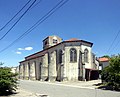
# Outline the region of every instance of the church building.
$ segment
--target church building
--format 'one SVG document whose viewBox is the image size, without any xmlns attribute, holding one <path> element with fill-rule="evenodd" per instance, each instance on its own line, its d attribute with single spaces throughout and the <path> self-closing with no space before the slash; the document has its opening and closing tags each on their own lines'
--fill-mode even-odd
<svg viewBox="0 0 120 97">
<path fill-rule="evenodd" d="M 95 56 L 92 51 L 92 49 L 93 43 L 83 40 L 81 40 L 73 38 L 69 40 L 63 41 L 62 40 L 60 37 L 53 35 L 54 36 L 49 36 L 43 40 L 43 50 L 33 54 L 26 57 L 25 56 L 25 60 L 21 61 L 19 66 L 17 69 L 19 73 L 19 77 L 20 79 L 31 80 L 50 81 L 77 81 L 91 80 L 98 79 L 99 75 L 98 72 L 99 68 L 99 64 L 95 57 Z"/>
</svg>

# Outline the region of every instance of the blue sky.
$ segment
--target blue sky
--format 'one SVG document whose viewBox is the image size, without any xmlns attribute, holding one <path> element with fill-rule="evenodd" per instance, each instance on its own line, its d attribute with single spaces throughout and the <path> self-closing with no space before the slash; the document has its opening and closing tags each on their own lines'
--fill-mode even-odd
<svg viewBox="0 0 120 97">
<path fill-rule="evenodd" d="M 3 62 L 5 66 L 16 66 L 18 65 L 20 61 L 24 60 L 24 57 L 39 51 L 42 50 L 42 40 L 48 36 L 51 35 L 56 35 L 60 37 L 64 40 L 67 40 L 71 38 L 76 38 L 92 42 L 94 43 L 93 47 L 93 51 L 96 55 L 98 57 L 108 54 L 109 55 L 114 54 L 118 54 L 120 51 L 119 47 L 120 47 L 120 37 L 119 33 L 118 35 L 112 46 L 111 45 L 117 34 L 120 29 L 120 0 L 70 0 L 45 21 L 30 33 L 21 40 L 11 47 L 0 53 L 0 62 Z M 61 0 L 42 0 L 41 2 L 30 10 L 25 15 L 15 27 L 9 33 L 3 40 L 0 40 L 0 50 L 4 49 L 7 46 L 16 39 L 29 28 L 40 18 L 44 15 L 60 1 Z M 9 20 L 13 17 L 14 14 L 17 13 L 28 0 L 0 0 L 0 28 Z M 10 27 L 14 22 L 13 20 L 4 30 L 0 31 L 0 37 L 6 32 L 7 32 Z M 108 51 L 109 47 L 111 49 Z M 39 2 L 39 0 L 36 1 Z"/>
</svg>

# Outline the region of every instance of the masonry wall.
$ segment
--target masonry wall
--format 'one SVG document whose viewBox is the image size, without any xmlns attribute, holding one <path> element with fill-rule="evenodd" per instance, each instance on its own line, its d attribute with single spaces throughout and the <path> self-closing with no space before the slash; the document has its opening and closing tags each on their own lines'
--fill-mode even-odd
<svg viewBox="0 0 120 97">
<path fill-rule="evenodd" d="M 36 80 L 40 80 L 41 78 L 41 69 L 42 61 L 42 57 L 40 57 L 33 60 L 36 62 L 36 68 L 35 66 L 36 70 Z"/>
<path fill-rule="evenodd" d="M 44 81 L 48 79 L 48 53 L 47 53 L 43 56 L 42 57 L 41 70 L 41 80 Z"/>
<path fill-rule="evenodd" d="M 59 63 L 59 51 L 62 50 L 62 52 L 64 47 L 63 44 L 62 44 L 60 45 L 59 45 L 54 48 L 52 48 L 48 50 L 49 56 L 49 60 L 48 67 L 49 65 L 48 73 L 49 77 L 48 80 L 51 81 L 59 80 L 60 82 L 63 78 L 63 76 L 61 72 L 63 72 L 63 71 L 62 67 L 64 63 Z"/>
<path fill-rule="evenodd" d="M 93 66 L 92 59 L 93 61 L 92 56 L 92 51 L 91 47 L 85 46 L 86 45 L 81 45 L 81 50 L 84 54 L 84 50 L 87 49 L 88 49 L 88 62 L 85 62 L 85 68 L 89 68 L 92 69 L 93 68 L 92 64 Z M 83 55 L 83 57 L 84 57 L 84 56 Z"/>
<path fill-rule="evenodd" d="M 69 47 L 65 47 L 65 69 L 66 73 L 65 71 L 65 77 L 68 79 L 66 80 L 77 81 L 78 79 L 78 67 L 79 63 L 78 65 L 79 61 L 79 54 L 80 46 L 67 46 Z M 71 48 L 75 48 L 77 51 L 77 62 L 70 62 L 70 50 Z"/>
<path fill-rule="evenodd" d="M 43 81 L 74 81 L 81 80 L 85 78 L 85 69 L 88 68 L 92 69 L 93 68 L 92 59 L 92 51 L 90 46 L 85 45 L 80 42 L 67 42 L 69 43 L 60 44 L 52 48 L 46 50 L 41 53 L 37 53 L 36 55 L 32 55 L 36 57 L 34 58 L 31 56 L 27 57 L 26 60 L 26 61 L 21 62 L 19 67 L 20 69 L 20 79 L 40 80 Z M 77 62 L 70 62 L 70 50 L 71 48 L 75 48 L 77 51 Z M 89 61 L 87 62 L 88 63 L 84 62 L 84 50 L 87 49 L 88 49 L 89 53 L 88 55 Z M 61 55 L 62 60 L 60 63 L 60 49 L 62 52 L 62 57 Z"/>
<path fill-rule="evenodd" d="M 25 72 L 24 79 L 28 80 L 29 78 L 29 71 L 28 62 L 24 62 L 23 66 L 24 64 L 25 66 Z"/>
</svg>

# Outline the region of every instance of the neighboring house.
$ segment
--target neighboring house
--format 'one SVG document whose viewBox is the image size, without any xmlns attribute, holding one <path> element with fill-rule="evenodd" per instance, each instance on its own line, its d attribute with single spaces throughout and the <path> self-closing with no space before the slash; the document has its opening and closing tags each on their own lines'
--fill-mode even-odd
<svg viewBox="0 0 120 97">
<path fill-rule="evenodd" d="M 99 70 L 103 70 L 105 67 L 109 65 L 109 58 L 104 57 L 100 57 L 102 58 L 99 58 L 99 64 L 100 62 Z"/>
<path fill-rule="evenodd" d="M 99 63 L 99 70 L 100 72 L 106 67 L 109 65 L 109 58 L 103 57 L 102 57 L 98 59 Z M 101 80 L 102 77 L 100 73 L 99 77 Z M 103 78 L 102 81 L 104 82 Z"/>
<path fill-rule="evenodd" d="M 11 67 L 11 71 L 12 73 L 16 73 L 16 67 Z"/>
<path fill-rule="evenodd" d="M 19 71 L 19 78 L 22 79 L 38 80 L 45 81 L 70 81 L 87 80 L 91 80 L 98 79 L 99 75 L 98 72 L 99 68 L 99 64 L 95 57 L 95 56 L 92 52 L 92 47 L 93 43 L 87 41 L 76 39 L 74 38 L 69 40 L 63 41 L 62 40 L 60 37 L 53 35 L 55 36 L 49 36 L 43 40 L 43 50 L 29 56 L 25 57 L 25 60 L 21 61 L 19 67 L 18 69 L 17 67 L 17 71 Z"/>
</svg>

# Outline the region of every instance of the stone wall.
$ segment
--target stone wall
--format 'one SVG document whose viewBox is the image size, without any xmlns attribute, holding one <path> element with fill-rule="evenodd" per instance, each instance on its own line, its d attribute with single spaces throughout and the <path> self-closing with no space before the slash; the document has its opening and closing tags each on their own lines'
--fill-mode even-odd
<svg viewBox="0 0 120 97">
<path fill-rule="evenodd" d="M 64 71 L 64 77 L 67 79 L 65 80 L 74 81 L 78 80 L 78 65 L 80 64 L 78 64 L 80 60 L 79 59 L 79 54 L 80 46 L 66 46 L 65 49 L 65 58 Z M 71 48 L 75 48 L 77 51 L 77 62 L 70 62 L 70 50 Z"/>
<path fill-rule="evenodd" d="M 92 56 L 92 52 L 91 47 L 86 46 L 82 45 L 81 46 L 81 50 L 84 54 L 84 50 L 87 49 L 88 49 L 88 62 L 84 62 L 85 64 L 85 68 L 92 68 L 93 67 L 92 64 L 93 64 L 92 61 L 93 63 L 92 59 L 93 61 Z M 83 55 L 83 57 L 84 57 L 84 56 Z"/>
<path fill-rule="evenodd" d="M 49 69 L 49 81 L 56 81 L 57 74 L 56 67 L 56 51 L 53 51 L 50 56 L 50 60 Z"/>
<path fill-rule="evenodd" d="M 36 62 L 36 67 L 35 65 L 36 71 L 35 70 L 36 73 L 36 80 L 40 80 L 41 78 L 41 69 L 42 61 L 42 57 L 40 57 L 33 60 Z"/>
<path fill-rule="evenodd" d="M 48 79 L 48 53 L 47 53 L 42 57 L 41 70 L 41 80 L 44 81 Z"/>
<path fill-rule="evenodd" d="M 92 59 L 92 51 L 90 46 L 88 45 L 84 45 L 80 42 L 70 42 L 66 43 L 68 42 L 61 44 L 60 44 L 54 47 L 44 51 L 40 53 L 40 52 L 35 55 L 34 54 L 35 58 L 34 59 L 31 55 L 28 59 L 27 57 L 26 60 L 26 61 L 20 63 L 20 67 L 19 65 L 20 71 L 20 79 L 40 80 L 43 81 L 73 81 L 84 80 L 85 78 L 85 69 L 88 68 L 92 69 L 93 68 Z M 70 62 L 70 50 L 71 48 L 75 48 L 77 52 L 77 61 L 75 62 Z M 88 49 L 88 62 L 84 62 L 84 50 L 87 49 Z M 59 56 L 60 50 L 62 51 L 61 62 L 60 61 L 60 54 Z M 30 57 L 32 58 L 31 60 Z M 40 55 L 41 53 L 41 57 Z"/>
</svg>

